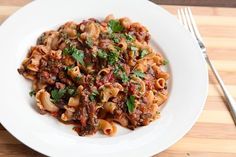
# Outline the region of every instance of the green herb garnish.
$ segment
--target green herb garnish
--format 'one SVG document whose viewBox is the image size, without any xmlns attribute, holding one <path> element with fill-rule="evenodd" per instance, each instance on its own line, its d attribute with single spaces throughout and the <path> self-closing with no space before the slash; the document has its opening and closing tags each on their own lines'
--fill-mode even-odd
<svg viewBox="0 0 236 157">
<path fill-rule="evenodd" d="M 119 43 L 120 41 L 120 40 L 115 34 L 111 33 L 110 32 L 109 38 L 111 38 L 115 43 Z"/>
<path fill-rule="evenodd" d="M 125 34 L 125 37 L 127 41 L 132 42 L 136 39 L 131 35 L 129 34 Z"/>
<path fill-rule="evenodd" d="M 65 48 L 62 52 L 63 55 L 71 55 L 71 51 L 70 48 Z"/>
<path fill-rule="evenodd" d="M 33 90 L 29 92 L 29 94 L 31 97 L 36 95 L 36 92 Z"/>
<path fill-rule="evenodd" d="M 93 46 L 93 42 L 92 38 L 88 37 L 86 41 L 85 42 L 91 49 Z"/>
<path fill-rule="evenodd" d="M 96 97 L 99 93 L 98 91 L 93 91 L 89 96 L 90 101 L 94 101 Z"/>
<path fill-rule="evenodd" d="M 57 102 L 64 96 L 66 92 L 66 88 L 58 90 L 57 89 L 53 89 L 51 92 L 51 96 L 54 101 Z"/>
<path fill-rule="evenodd" d="M 67 87 L 67 93 L 71 96 L 73 96 L 74 95 L 76 90 L 74 89 L 76 88 L 71 87 Z"/>
<path fill-rule="evenodd" d="M 123 26 L 122 26 L 118 20 L 111 20 L 108 22 L 108 26 L 112 31 L 113 32 L 120 32 L 124 30 Z"/>
<path fill-rule="evenodd" d="M 116 77 L 120 76 L 119 75 L 119 71 L 121 70 L 120 66 L 121 67 L 120 65 L 116 66 L 115 65 L 114 71 L 115 72 L 113 72 Z"/>
<path fill-rule="evenodd" d="M 82 50 L 78 50 L 76 47 L 72 46 L 71 47 L 65 48 L 63 51 L 63 55 L 72 55 L 73 58 L 78 62 L 83 65 L 84 65 L 84 60 L 83 62 L 84 56 L 84 52 Z"/>
<path fill-rule="evenodd" d="M 116 77 L 121 78 L 121 79 L 123 83 L 127 83 L 129 80 L 129 78 L 124 71 L 124 68 L 120 65 L 117 66 L 116 65 L 113 72 Z"/>
<path fill-rule="evenodd" d="M 137 51 L 139 49 L 137 47 L 133 46 L 132 46 L 129 48 L 133 51 Z"/>
<path fill-rule="evenodd" d="M 126 102 L 126 104 L 128 108 L 129 113 L 132 113 L 134 111 L 135 105 L 135 97 L 132 95 L 131 95 Z"/>
<path fill-rule="evenodd" d="M 70 70 L 75 66 L 71 65 L 73 66 L 66 66 L 65 65 L 64 70 L 68 71 L 66 70 Z"/>
<path fill-rule="evenodd" d="M 164 60 L 163 63 L 163 65 L 165 65 L 169 64 L 169 61 L 168 60 Z"/>
<path fill-rule="evenodd" d="M 99 58 L 106 59 L 107 57 L 107 53 L 104 51 L 99 49 L 97 54 Z"/>
<path fill-rule="evenodd" d="M 121 75 L 121 78 L 123 83 L 127 83 L 129 80 L 129 79 L 125 72 L 124 71 Z"/>
<path fill-rule="evenodd" d="M 118 53 L 114 51 L 113 51 L 109 53 L 108 54 L 108 63 L 111 65 L 113 65 L 118 61 L 119 57 Z"/>
<path fill-rule="evenodd" d="M 141 58 L 145 57 L 148 53 L 148 51 L 146 50 L 142 50 L 140 54 L 140 58 Z"/>
<path fill-rule="evenodd" d="M 75 49 L 78 51 L 74 51 L 72 55 L 73 58 L 78 62 L 83 65 L 85 65 L 84 60 L 83 62 L 84 56 L 84 52 L 81 50 L 79 50 Z"/>
<path fill-rule="evenodd" d="M 115 43 L 119 43 L 120 41 L 121 40 L 117 37 L 114 37 L 113 40 Z"/>
<path fill-rule="evenodd" d="M 138 70 L 136 70 L 133 72 L 136 77 L 144 78 L 145 76 L 146 75 L 142 72 Z"/>
</svg>

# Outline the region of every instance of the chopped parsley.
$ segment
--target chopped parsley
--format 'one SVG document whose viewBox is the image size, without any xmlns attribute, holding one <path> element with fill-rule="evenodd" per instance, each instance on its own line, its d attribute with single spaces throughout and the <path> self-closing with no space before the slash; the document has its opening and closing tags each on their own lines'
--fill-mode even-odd
<svg viewBox="0 0 236 157">
<path fill-rule="evenodd" d="M 148 53 L 148 51 L 144 49 L 145 50 L 142 50 L 140 54 L 140 58 L 141 58 L 145 57 Z"/>
<path fill-rule="evenodd" d="M 84 52 L 80 50 L 76 50 L 78 51 L 73 52 L 72 57 L 78 62 L 83 65 L 84 65 L 84 59 L 83 61 L 84 57 Z"/>
<path fill-rule="evenodd" d="M 128 108 L 129 113 L 132 113 L 134 111 L 135 105 L 135 97 L 132 95 L 131 95 L 126 102 L 126 104 Z"/>
<path fill-rule="evenodd" d="M 119 43 L 120 41 L 120 40 L 115 34 L 111 33 L 110 32 L 109 38 L 111 38 L 114 42 L 115 43 Z"/>
<path fill-rule="evenodd" d="M 36 92 L 33 90 L 29 92 L 29 94 L 31 97 L 36 95 Z"/>
<path fill-rule="evenodd" d="M 168 60 L 164 60 L 163 63 L 163 65 L 168 65 L 169 64 Z"/>
<path fill-rule="evenodd" d="M 97 95 L 99 94 L 98 91 L 97 92 L 96 90 L 92 92 L 89 96 L 90 101 L 94 101 L 95 100 Z"/>
<path fill-rule="evenodd" d="M 67 92 L 70 96 L 74 96 L 76 90 L 74 89 L 76 88 L 71 87 L 67 87 Z"/>
<path fill-rule="evenodd" d="M 114 71 L 115 72 L 113 72 L 116 77 L 120 76 L 119 75 L 119 72 L 122 71 L 123 71 L 123 66 L 122 68 L 119 64 L 118 66 L 115 66 Z"/>
<path fill-rule="evenodd" d="M 142 72 L 138 70 L 136 70 L 133 72 L 136 77 L 143 78 L 145 77 L 145 74 Z"/>
<path fill-rule="evenodd" d="M 121 75 L 121 78 L 123 83 L 127 83 L 129 80 L 129 79 L 125 72 L 124 71 Z"/>
<path fill-rule="evenodd" d="M 118 20 L 110 20 L 108 23 L 108 27 L 109 27 L 111 31 L 112 29 L 112 32 L 120 32 L 124 30 L 123 26 L 122 26 Z"/>
<path fill-rule="evenodd" d="M 127 41 L 132 42 L 136 39 L 131 35 L 129 34 L 125 34 L 125 37 Z"/>
<path fill-rule="evenodd" d="M 83 65 L 84 65 L 84 60 L 83 62 L 84 56 L 84 52 L 82 50 L 78 50 L 76 47 L 72 46 L 71 47 L 65 48 L 63 51 L 63 55 L 70 55 L 78 62 Z"/>
<path fill-rule="evenodd" d="M 85 42 L 91 49 L 93 46 L 93 41 L 91 37 L 88 37 L 86 41 Z"/>
<path fill-rule="evenodd" d="M 107 57 L 107 53 L 104 51 L 100 49 L 99 49 L 97 53 L 98 57 L 104 59 L 108 58 Z"/>
<path fill-rule="evenodd" d="M 133 51 L 137 51 L 139 49 L 137 47 L 133 46 L 132 46 L 129 48 Z"/>
<path fill-rule="evenodd" d="M 64 70 L 68 71 L 66 70 L 70 70 L 75 66 L 71 65 L 73 66 L 66 66 L 65 65 Z"/>
<path fill-rule="evenodd" d="M 108 54 L 108 63 L 111 65 L 113 65 L 118 61 L 119 57 L 118 52 L 113 51 L 109 53 Z"/>
<path fill-rule="evenodd" d="M 129 81 L 129 77 L 127 75 L 124 71 L 124 68 L 120 65 L 117 66 L 116 65 L 113 72 L 116 77 L 121 78 L 121 79 L 123 83 L 127 83 Z"/>
<path fill-rule="evenodd" d="M 64 96 L 66 92 L 66 88 L 58 90 L 57 89 L 53 89 L 51 92 L 51 96 L 53 100 L 53 101 L 57 102 Z"/>
<path fill-rule="evenodd" d="M 70 48 L 66 48 L 62 51 L 63 55 L 71 55 L 72 51 Z"/>
<path fill-rule="evenodd" d="M 51 92 L 51 96 L 54 102 L 58 102 L 62 97 L 66 95 L 73 96 L 76 94 L 76 90 L 75 87 L 71 86 L 68 86 L 62 89 L 57 90 L 59 89 L 53 89 Z"/>
<path fill-rule="evenodd" d="M 120 41 L 121 40 L 117 37 L 114 37 L 113 40 L 115 43 L 119 43 Z"/>
</svg>

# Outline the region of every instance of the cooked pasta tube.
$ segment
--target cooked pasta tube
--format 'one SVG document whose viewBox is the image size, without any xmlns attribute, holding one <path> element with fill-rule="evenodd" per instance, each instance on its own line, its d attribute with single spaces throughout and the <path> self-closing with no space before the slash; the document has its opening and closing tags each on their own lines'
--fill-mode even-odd
<svg viewBox="0 0 236 157">
<path fill-rule="evenodd" d="M 164 78 L 160 78 L 156 80 L 155 81 L 155 87 L 158 89 L 162 89 L 166 86 L 165 85 L 166 82 Z"/>
<path fill-rule="evenodd" d="M 105 102 L 103 106 L 105 111 L 111 113 L 113 113 L 116 108 L 116 104 L 113 102 L 106 102 L 106 104 Z"/>
<path fill-rule="evenodd" d="M 99 119 L 99 122 L 98 129 L 102 130 L 102 132 L 106 135 L 112 136 L 116 133 L 117 129 L 115 125 L 113 124 L 115 123 L 109 123 L 108 121 L 101 119 Z"/>
</svg>

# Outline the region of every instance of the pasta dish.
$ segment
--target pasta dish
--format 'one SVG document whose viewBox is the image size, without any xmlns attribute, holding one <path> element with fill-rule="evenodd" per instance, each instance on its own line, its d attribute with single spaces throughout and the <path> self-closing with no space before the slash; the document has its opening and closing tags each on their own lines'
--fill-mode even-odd
<svg viewBox="0 0 236 157">
<path fill-rule="evenodd" d="M 160 116 L 159 108 L 164 103 L 168 96 L 167 87 L 167 81 L 170 75 L 161 68 L 168 63 L 162 56 L 149 46 L 150 36 L 148 31 L 145 27 L 138 23 L 132 22 L 128 17 L 117 19 L 110 15 L 103 20 L 98 20 L 93 18 L 85 20 L 80 23 L 72 22 L 68 22 L 61 26 L 56 30 L 45 31 L 37 40 L 37 44 L 31 47 L 18 72 L 26 78 L 32 81 L 32 89 L 30 95 L 35 97 L 37 107 L 40 113 L 44 114 L 48 114 L 56 118 L 63 123 L 74 125 L 74 129 L 80 136 L 91 135 L 99 131 L 111 136 L 116 133 L 116 128 L 115 123 L 132 130 L 138 127 L 147 125 Z"/>
</svg>

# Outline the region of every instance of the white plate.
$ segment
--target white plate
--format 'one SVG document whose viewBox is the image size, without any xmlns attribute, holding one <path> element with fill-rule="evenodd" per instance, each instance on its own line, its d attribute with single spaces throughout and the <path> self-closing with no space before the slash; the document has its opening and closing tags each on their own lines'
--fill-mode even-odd
<svg viewBox="0 0 236 157">
<path fill-rule="evenodd" d="M 208 76 L 205 62 L 199 48 L 190 35 L 180 25 L 176 19 L 164 10 L 156 5 L 146 0 L 121 0 L 117 1 L 101 0 L 73 0 L 67 1 L 49 0 L 41 0 L 33 2 L 19 10 L 2 24 L 0 31 L 0 41 L 1 99 L 0 120 L 4 127 L 13 135 L 22 142 L 37 151 L 50 156 L 138 156 L 149 156 L 160 152 L 167 148 L 176 142 L 187 133 L 196 121 L 203 108 L 206 99 L 208 86 Z M 164 55 L 169 61 L 169 70 L 171 74 L 169 99 L 161 113 L 161 118 L 147 126 L 139 128 L 134 131 L 130 131 L 122 128 L 118 128 L 118 134 L 114 137 L 110 137 L 99 135 L 88 137 L 80 137 L 67 126 L 48 116 L 43 116 L 37 113 L 34 109 L 34 104 L 28 94 L 30 90 L 30 83 L 16 72 L 31 45 L 35 44 L 36 39 L 42 32 L 53 28 L 69 20 L 73 20 L 80 21 L 91 17 L 102 18 L 111 13 L 118 17 L 122 17 L 126 16 L 145 25 L 150 31 L 152 38 L 152 43 L 155 48 L 159 47 L 162 51 Z"/>
</svg>

